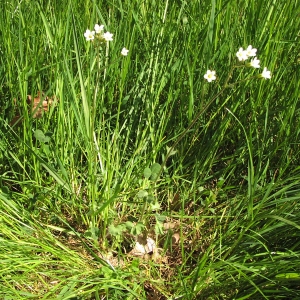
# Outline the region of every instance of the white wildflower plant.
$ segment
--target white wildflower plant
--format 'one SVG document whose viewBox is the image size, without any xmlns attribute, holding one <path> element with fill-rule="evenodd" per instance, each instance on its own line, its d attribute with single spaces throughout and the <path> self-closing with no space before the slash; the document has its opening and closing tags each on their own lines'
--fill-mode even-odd
<svg viewBox="0 0 300 300">
<path fill-rule="evenodd" d="M 101 43 L 106 42 L 113 41 L 113 34 L 109 32 L 104 32 L 104 25 L 95 24 L 93 32 L 92 30 L 87 29 L 84 35 L 87 41 L 92 41 L 96 40 L 100 42 Z"/>
<path fill-rule="evenodd" d="M 113 35 L 111 32 L 107 31 L 105 33 L 104 29 L 104 25 L 95 24 L 94 26 L 94 30 L 87 29 L 85 33 L 84 34 L 86 41 L 94 42 L 92 43 L 96 46 L 102 46 L 106 44 L 106 46 L 108 42 L 113 41 Z M 129 50 L 124 47 L 121 51 L 121 55 L 123 56 L 127 56 L 129 51 Z"/>
<path fill-rule="evenodd" d="M 252 47 L 252 45 L 250 45 L 244 50 L 241 46 L 239 49 L 236 53 L 236 56 L 238 60 L 242 63 L 244 64 L 240 65 L 237 65 L 232 67 L 230 74 L 226 80 L 226 85 L 224 86 L 232 86 L 238 83 L 239 82 L 254 78 L 258 78 L 271 79 L 271 71 L 268 70 L 265 66 L 261 74 L 253 76 L 247 79 L 240 80 L 232 84 L 227 85 L 227 82 L 230 78 L 234 69 L 237 68 L 244 66 L 247 67 L 251 67 L 257 69 L 261 68 L 260 67 L 260 60 L 256 57 L 257 49 Z M 216 73 L 215 71 L 207 70 L 206 74 L 204 76 L 205 79 L 209 82 L 216 80 Z M 243 62 L 247 60 L 251 57 L 252 57 L 251 61 L 246 63 Z"/>
</svg>

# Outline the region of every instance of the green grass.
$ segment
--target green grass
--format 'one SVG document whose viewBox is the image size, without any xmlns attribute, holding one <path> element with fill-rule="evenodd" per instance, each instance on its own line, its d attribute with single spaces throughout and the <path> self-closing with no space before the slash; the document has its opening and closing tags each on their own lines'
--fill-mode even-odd
<svg viewBox="0 0 300 300">
<path fill-rule="evenodd" d="M 104 1 L 12 0 L 1 2 L 0 35 L 0 103 L 2 108 L 0 114 L 0 225 L 0 299 L 296 299 L 300 297 L 300 206 L 299 89 L 300 67 L 299 47 L 300 1 L 224 1 L 192 0 L 188 1 L 116 0 Z M 98 47 L 95 43 L 86 41 L 83 35 L 87 28 L 92 29 L 96 23 L 105 25 L 105 31 L 113 32 L 113 41 Z M 55 101 L 40 119 L 34 118 L 27 104 L 27 95 L 36 96 L 42 90 L 41 101 L 49 97 Z M 239 48 L 257 47 L 262 69 L 248 68 L 234 56 Z M 137 257 L 132 254 L 136 239 L 152 237 L 159 249 L 157 253 Z M 208 69 L 216 71 L 218 80 L 208 83 L 203 77 Z M 272 78 L 267 80 L 258 77 L 264 66 L 271 70 Z M 128 57 L 120 54 L 122 47 L 129 49 Z M 20 116 L 19 124 L 10 123 L 15 116 Z"/>
</svg>

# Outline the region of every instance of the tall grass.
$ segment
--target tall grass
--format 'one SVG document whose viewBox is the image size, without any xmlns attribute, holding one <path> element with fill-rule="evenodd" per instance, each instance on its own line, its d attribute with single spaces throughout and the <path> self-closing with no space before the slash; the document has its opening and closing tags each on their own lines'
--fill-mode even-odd
<svg viewBox="0 0 300 300">
<path fill-rule="evenodd" d="M 12 0 L 1 3 L 0 38 L 1 105 L 0 150 L 1 248 L 0 295 L 6 299 L 287 299 L 299 297 L 300 274 L 299 265 L 299 124 L 299 2 L 271 1 L 150 1 L 22 1 Z M 239 64 L 235 55 L 239 48 L 249 46 L 257 48 L 261 66 L 271 70 L 272 78 L 267 80 L 256 77 L 261 71 Z M 86 28 L 92 29 L 96 23 L 104 25 L 106 31 L 113 33 L 113 41 L 98 47 L 83 37 Z M 140 235 L 155 239 L 159 253 L 136 258 L 129 253 Z M 40 90 L 41 100 L 51 97 L 54 102 L 39 120 L 35 118 L 27 103 L 27 94 L 35 98 Z M 216 70 L 217 80 L 210 84 L 203 77 L 207 69 Z M 120 54 L 122 47 L 129 49 L 128 57 Z M 18 114 L 21 118 L 14 124 L 10 121 Z"/>
</svg>

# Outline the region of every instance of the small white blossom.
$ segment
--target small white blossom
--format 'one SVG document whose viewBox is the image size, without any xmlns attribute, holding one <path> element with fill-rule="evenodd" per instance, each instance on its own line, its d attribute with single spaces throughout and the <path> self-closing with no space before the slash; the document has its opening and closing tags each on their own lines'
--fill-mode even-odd
<svg viewBox="0 0 300 300">
<path fill-rule="evenodd" d="M 266 79 L 270 79 L 271 77 L 271 72 L 265 67 L 263 70 L 262 75 L 261 73 L 261 77 L 265 78 Z"/>
<path fill-rule="evenodd" d="M 216 75 L 215 77 L 216 72 L 215 71 L 207 70 L 206 75 L 205 73 L 204 78 L 209 82 L 210 82 L 216 79 Z"/>
<path fill-rule="evenodd" d="M 85 37 L 87 41 L 94 40 L 95 32 L 96 31 L 90 31 L 88 28 L 84 34 Z"/>
<path fill-rule="evenodd" d="M 103 38 L 107 41 L 112 41 L 113 40 L 112 36 L 114 35 L 109 32 L 107 32 L 103 34 Z"/>
<path fill-rule="evenodd" d="M 261 61 L 257 59 L 257 57 L 254 57 L 254 59 L 251 59 L 250 66 L 252 66 L 254 68 L 260 68 L 260 64 L 259 66 L 260 62 Z"/>
<path fill-rule="evenodd" d="M 104 25 L 101 25 L 95 24 L 94 29 L 97 34 L 101 33 L 104 29 Z"/>
<path fill-rule="evenodd" d="M 239 61 L 244 61 L 248 59 L 247 51 L 245 50 L 241 47 L 237 53 L 236 54 L 237 57 Z"/>
<path fill-rule="evenodd" d="M 252 48 L 252 45 L 249 45 L 245 51 L 246 51 L 248 57 L 255 57 L 256 55 L 257 50 L 256 48 Z"/>
<path fill-rule="evenodd" d="M 126 56 L 128 55 L 129 50 L 124 47 L 121 52 L 121 55 Z"/>
</svg>

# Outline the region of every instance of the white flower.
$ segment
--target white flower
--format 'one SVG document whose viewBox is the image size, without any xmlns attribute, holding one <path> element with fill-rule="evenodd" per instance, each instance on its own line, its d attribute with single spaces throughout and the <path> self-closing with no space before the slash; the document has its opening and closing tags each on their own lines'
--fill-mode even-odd
<svg viewBox="0 0 300 300">
<path fill-rule="evenodd" d="M 254 57 L 254 59 L 251 59 L 250 66 L 252 66 L 254 68 L 260 68 L 260 64 L 259 66 L 260 62 L 261 61 L 257 59 L 257 57 Z"/>
<path fill-rule="evenodd" d="M 237 57 L 239 61 L 243 61 L 248 59 L 247 51 L 245 50 L 241 47 L 237 53 L 236 54 Z"/>
<path fill-rule="evenodd" d="M 265 67 L 263 70 L 262 74 L 261 75 L 262 78 L 269 79 L 271 78 L 271 72 Z"/>
<path fill-rule="evenodd" d="M 109 32 L 107 32 L 103 34 L 103 38 L 107 41 L 112 41 L 113 40 L 112 36 L 114 35 Z"/>
<path fill-rule="evenodd" d="M 88 28 L 84 34 L 85 37 L 87 41 L 94 40 L 95 32 L 96 31 L 90 31 Z"/>
<path fill-rule="evenodd" d="M 209 82 L 210 82 L 216 79 L 216 75 L 215 77 L 216 72 L 215 71 L 207 70 L 206 75 L 205 73 L 204 78 Z"/>
<path fill-rule="evenodd" d="M 256 48 L 252 48 L 252 45 L 249 45 L 245 51 L 246 51 L 248 57 L 255 57 L 256 55 L 257 50 Z"/>
<path fill-rule="evenodd" d="M 128 55 L 129 50 L 124 47 L 121 52 L 121 55 L 126 56 Z"/>
<path fill-rule="evenodd" d="M 101 25 L 95 24 L 94 29 L 97 34 L 101 33 L 104 29 L 104 25 Z"/>
</svg>

